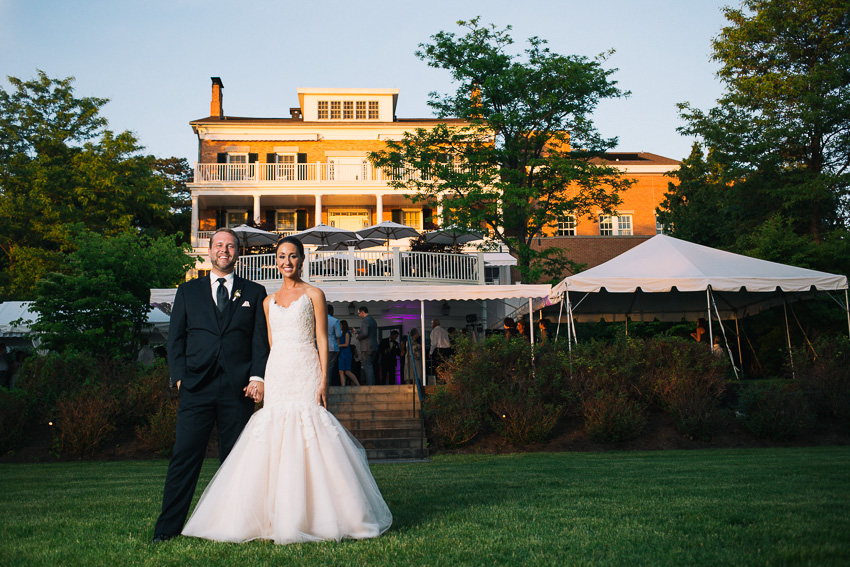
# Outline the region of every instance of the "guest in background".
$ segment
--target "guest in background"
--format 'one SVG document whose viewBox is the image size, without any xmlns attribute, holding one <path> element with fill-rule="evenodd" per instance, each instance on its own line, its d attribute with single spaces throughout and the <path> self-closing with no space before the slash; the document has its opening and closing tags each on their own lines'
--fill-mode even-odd
<svg viewBox="0 0 850 567">
<path fill-rule="evenodd" d="M 511 339 L 518 336 L 517 325 L 515 321 L 509 317 L 504 318 L 504 333 L 506 338 Z"/>
<path fill-rule="evenodd" d="M 538 326 L 539 332 L 539 336 L 536 341 L 541 344 L 552 340 L 550 324 L 548 320 L 549 319 L 541 318 Z"/>
<path fill-rule="evenodd" d="M 328 359 L 327 376 L 330 383 L 332 377 L 336 375 L 335 371 L 338 361 L 340 347 L 338 342 L 341 337 L 342 333 L 339 320 L 333 317 L 334 311 L 332 304 L 327 303 L 328 339 Z"/>
<path fill-rule="evenodd" d="M 696 330 L 689 335 L 694 338 L 696 342 L 707 342 L 708 328 L 708 324 L 704 318 L 699 318 Z"/>
<path fill-rule="evenodd" d="M 352 372 L 353 352 L 352 334 L 347 321 L 340 321 L 341 335 L 339 346 L 339 354 L 338 363 L 340 386 L 346 386 L 346 377 L 348 377 L 354 385 L 360 385 L 356 375 Z"/>
<path fill-rule="evenodd" d="M 375 372 L 374 367 L 378 353 L 378 329 L 376 321 L 369 315 L 367 307 L 364 305 L 359 307 L 358 314 L 362 321 L 360 328 L 357 334 L 362 368 L 362 374 L 361 378 L 365 385 L 375 385 Z"/>
<path fill-rule="evenodd" d="M 528 325 L 524 319 L 521 318 L 516 321 L 516 327 L 517 335 L 523 337 L 526 341 L 530 341 L 530 331 Z"/>
<path fill-rule="evenodd" d="M 406 359 L 404 381 L 409 384 L 414 383 L 414 378 L 420 374 L 421 370 L 422 351 L 421 336 L 417 328 L 413 328 L 409 334 L 409 340 L 407 343 L 409 350 L 406 354 L 405 359 Z"/>
<path fill-rule="evenodd" d="M 451 345 L 449 335 L 445 329 L 441 327 L 439 319 L 436 318 L 432 320 L 432 330 L 430 336 L 430 352 L 433 370 L 435 374 L 441 364 L 451 356 Z"/>
<path fill-rule="evenodd" d="M 381 340 L 379 347 L 380 357 L 381 362 L 380 369 L 380 383 L 387 385 L 396 384 L 398 358 L 400 355 L 400 347 L 398 341 L 399 334 L 397 330 L 392 330 L 390 336 Z"/>
</svg>

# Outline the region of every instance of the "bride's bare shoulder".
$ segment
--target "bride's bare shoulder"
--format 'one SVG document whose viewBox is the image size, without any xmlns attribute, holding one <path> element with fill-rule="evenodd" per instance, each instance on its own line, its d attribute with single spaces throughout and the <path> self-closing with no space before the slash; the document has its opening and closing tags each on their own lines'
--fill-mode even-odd
<svg viewBox="0 0 850 567">
<path fill-rule="evenodd" d="M 305 291 L 305 293 L 313 302 L 315 304 L 319 302 L 325 303 L 325 295 L 321 289 L 317 287 L 307 284 Z"/>
</svg>

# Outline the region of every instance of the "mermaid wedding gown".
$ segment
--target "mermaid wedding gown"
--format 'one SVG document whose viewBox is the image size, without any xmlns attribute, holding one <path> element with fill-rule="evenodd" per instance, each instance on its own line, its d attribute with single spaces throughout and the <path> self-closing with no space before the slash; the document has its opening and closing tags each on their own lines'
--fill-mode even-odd
<svg viewBox="0 0 850 567">
<path fill-rule="evenodd" d="M 288 307 L 279 306 L 271 299 L 269 317 L 273 344 L 266 368 L 264 407 L 252 416 L 232 451 L 207 487 L 182 533 L 186 535 L 219 541 L 240 542 L 256 539 L 268 539 L 280 544 L 309 541 L 350 538 L 358 539 L 378 536 L 390 527 L 393 518 L 371 474 L 363 447 L 316 399 L 321 377 L 320 363 L 314 341 L 314 315 L 312 301 L 303 294 Z"/>
</svg>

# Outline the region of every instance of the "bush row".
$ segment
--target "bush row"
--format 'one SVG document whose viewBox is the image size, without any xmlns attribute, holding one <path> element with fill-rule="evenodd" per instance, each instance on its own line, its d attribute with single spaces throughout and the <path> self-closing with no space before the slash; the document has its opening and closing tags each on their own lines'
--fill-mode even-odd
<svg viewBox="0 0 850 567">
<path fill-rule="evenodd" d="M 639 436 L 646 426 L 650 412 L 664 412 L 680 433 L 693 439 L 710 439 L 721 419 L 721 401 L 727 389 L 728 362 L 693 341 L 667 337 L 648 339 L 622 338 L 612 342 L 590 342 L 574 346 L 570 353 L 567 343 L 549 343 L 536 347 L 533 358 L 531 346 L 521 339 L 508 340 L 495 335 L 478 344 L 466 341 L 458 343 L 455 356 L 438 371 L 439 383 L 424 404 L 431 440 L 444 447 L 463 445 L 483 433 L 494 432 L 506 442 L 520 445 L 544 441 L 563 416 L 582 418 L 587 435 L 596 442 L 618 442 Z M 777 440 L 792 438 L 814 423 L 815 416 L 836 420 L 850 429 L 850 345 L 846 339 L 831 339 L 814 346 L 807 357 L 800 355 L 793 379 L 742 388 L 736 413 L 754 435 Z"/>
<path fill-rule="evenodd" d="M 26 360 L 14 390 L 0 389 L 0 450 L 6 452 L 20 447 L 26 441 L 26 432 L 34 430 L 39 424 L 52 424 L 55 452 L 64 457 L 75 458 L 91 456 L 102 450 L 113 434 L 119 431 L 134 431 L 144 446 L 153 452 L 166 453 L 173 448 L 177 402 L 169 388 L 169 371 L 163 359 L 149 366 L 121 360 L 99 360 L 74 352 L 31 357 Z"/>
</svg>

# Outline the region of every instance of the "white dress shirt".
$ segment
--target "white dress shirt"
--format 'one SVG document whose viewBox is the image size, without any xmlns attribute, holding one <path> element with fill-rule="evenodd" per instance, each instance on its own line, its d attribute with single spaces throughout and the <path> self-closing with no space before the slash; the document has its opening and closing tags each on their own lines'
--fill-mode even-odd
<svg viewBox="0 0 850 567">
<path fill-rule="evenodd" d="M 442 349 L 451 347 L 448 331 L 439 326 L 432 328 L 430 336 L 431 345 L 430 354 L 433 354 L 434 350 L 438 348 Z"/>
</svg>

